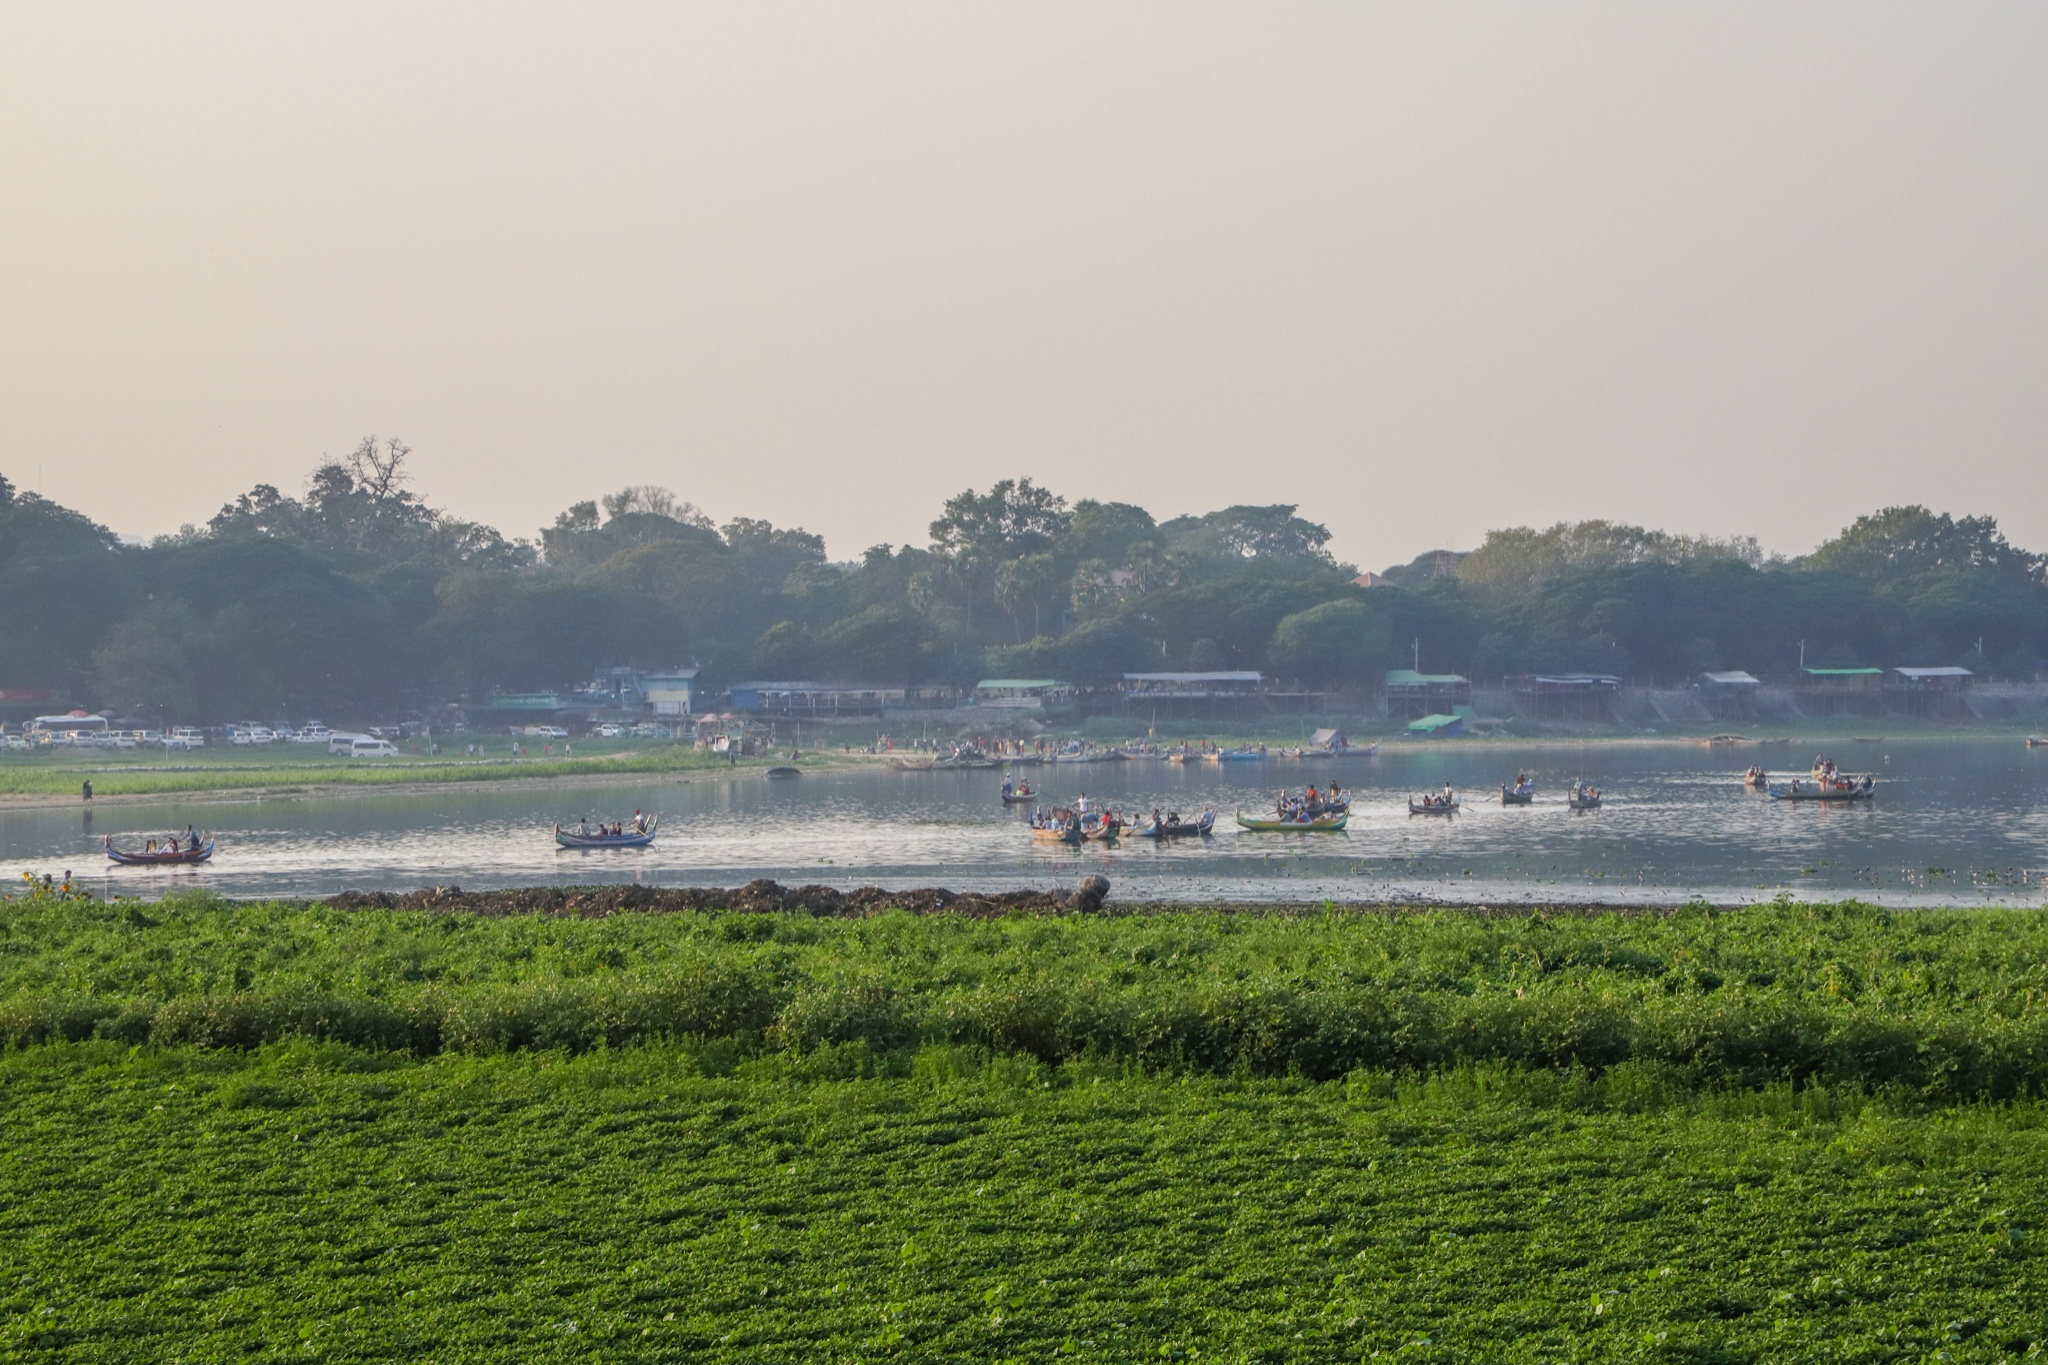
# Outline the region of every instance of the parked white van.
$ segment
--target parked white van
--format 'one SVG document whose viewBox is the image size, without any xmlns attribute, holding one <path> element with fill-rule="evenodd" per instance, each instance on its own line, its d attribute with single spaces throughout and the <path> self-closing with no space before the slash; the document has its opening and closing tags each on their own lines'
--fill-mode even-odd
<svg viewBox="0 0 2048 1365">
<path fill-rule="evenodd" d="M 352 740 L 348 752 L 352 758 L 397 756 L 400 752 L 397 746 L 387 740 L 366 736 L 358 736 Z"/>
<path fill-rule="evenodd" d="M 330 733 L 327 745 L 330 754 L 346 755 L 352 751 L 353 744 L 358 740 L 372 739 L 374 737 L 359 733 L 334 731 Z"/>
</svg>

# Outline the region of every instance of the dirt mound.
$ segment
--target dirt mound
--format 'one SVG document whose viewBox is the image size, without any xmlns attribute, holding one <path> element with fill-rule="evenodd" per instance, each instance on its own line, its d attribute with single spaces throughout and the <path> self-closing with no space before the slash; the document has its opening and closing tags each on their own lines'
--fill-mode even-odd
<svg viewBox="0 0 2048 1365">
<path fill-rule="evenodd" d="M 542 913 L 593 918 L 624 912 L 723 911 L 750 912 L 805 912 L 818 917 L 858 917 L 896 908 L 918 914 L 947 914 L 981 918 L 1017 913 L 1035 914 L 1090 913 L 1100 910 L 1110 891 L 1107 879 L 1091 875 L 1074 894 L 1040 891 L 963 894 L 937 887 L 895 891 L 871 886 L 848 891 L 817 885 L 787 888 L 772 880 L 758 880 L 736 889 L 706 888 L 662 888 L 637 885 L 582 887 L 539 887 L 470 892 L 448 885 L 399 894 L 388 892 L 345 892 L 320 903 L 338 909 L 394 908 L 457 911 L 489 916 Z"/>
</svg>

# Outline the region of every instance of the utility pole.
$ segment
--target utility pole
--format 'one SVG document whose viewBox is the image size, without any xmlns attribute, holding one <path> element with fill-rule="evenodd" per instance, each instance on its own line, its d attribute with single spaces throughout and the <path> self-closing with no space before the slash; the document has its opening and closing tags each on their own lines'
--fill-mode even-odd
<svg viewBox="0 0 2048 1365">
<path fill-rule="evenodd" d="M 1414 639 L 1414 671 L 1419 674 L 1420 670 L 1419 665 L 1419 636 Z"/>
<path fill-rule="evenodd" d="M 1803 638 L 1799 643 L 1799 666 L 1803 672 L 1805 666 L 1804 661 L 1806 647 L 1806 642 Z"/>
</svg>

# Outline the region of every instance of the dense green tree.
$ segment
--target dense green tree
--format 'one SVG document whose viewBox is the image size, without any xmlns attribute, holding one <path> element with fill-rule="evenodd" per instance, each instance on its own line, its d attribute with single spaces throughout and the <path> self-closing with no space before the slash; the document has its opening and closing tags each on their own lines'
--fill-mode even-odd
<svg viewBox="0 0 2048 1365">
<path fill-rule="evenodd" d="M 404 442 L 367 438 L 345 457 L 320 462 L 297 497 L 263 484 L 229 501 L 208 524 L 139 547 L 0 478 L 0 686 L 53 686 L 94 705 L 184 721 L 317 715 L 335 721 L 496 691 L 560 688 L 608 664 L 701 664 L 710 689 L 747 675 L 968 684 L 989 673 L 1107 683 L 1126 671 L 1257 668 L 1320 686 L 1367 686 L 1389 665 L 1481 674 L 1589 669 L 1670 682 L 1716 666 L 1784 677 L 1802 657 L 1826 665 L 1959 662 L 1996 671 L 2032 670 L 2048 653 L 2048 591 L 2042 558 L 2009 545 L 1992 520 L 1891 507 L 1859 520 L 1801 561 L 1762 561 L 1753 541 L 1688 538 L 1599 520 L 1493 532 L 1475 553 L 1433 552 L 1384 575 L 1397 586 L 1362 589 L 1328 551 L 1329 533 L 1290 505 L 1238 506 L 1161 523 L 1133 504 L 1065 500 L 1025 479 L 948 499 L 925 547 L 878 545 L 836 564 L 817 535 L 742 516 L 721 525 L 669 490 L 642 484 L 568 507 L 531 545 L 430 507 L 406 487 Z"/>
<path fill-rule="evenodd" d="M 1320 685 L 1367 685 L 1400 663 L 1386 615 L 1366 600 L 1347 596 L 1283 617 L 1275 628 L 1270 656 L 1271 667 L 1281 675 Z"/>
</svg>

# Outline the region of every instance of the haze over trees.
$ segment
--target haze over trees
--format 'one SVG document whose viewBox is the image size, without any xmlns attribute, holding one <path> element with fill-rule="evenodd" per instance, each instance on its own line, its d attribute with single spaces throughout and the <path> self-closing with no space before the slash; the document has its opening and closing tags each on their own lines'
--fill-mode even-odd
<svg viewBox="0 0 2048 1365">
<path fill-rule="evenodd" d="M 2048 653 L 2048 563 L 2007 543 L 1992 520 L 1895 506 L 1862 518 L 1800 560 L 1765 559 L 1754 540 L 1687 537 L 1600 521 L 1494 531 L 1469 555 L 1441 552 L 1386 571 L 1394 586 L 1366 588 L 1328 550 L 1329 533 L 1290 505 L 1240 506 L 1162 521 L 1135 504 L 1073 501 L 1023 478 L 945 499 L 923 546 L 882 544 L 836 562 L 819 536 L 746 516 L 722 524 L 667 489 L 642 485 L 569 507 L 530 541 L 430 508 L 407 485 L 403 442 L 368 438 L 346 456 L 321 463 L 297 497 L 263 484 L 231 500 L 207 525 L 132 546 L 81 514 L 0 482 L 0 687 L 53 687 L 79 703 L 194 720 L 309 714 L 337 718 L 579 681 L 601 665 L 699 663 L 712 687 L 751 676 L 967 684 L 990 674 L 1105 681 L 1124 671 L 1255 668 L 1319 689 L 1362 686 L 1419 656 L 1424 669 L 1486 675 L 1590 669 L 1670 682 L 1710 667 L 1783 674 L 1804 654 L 1809 665 L 1952 663 L 2003 673 L 2031 673 Z"/>
</svg>

